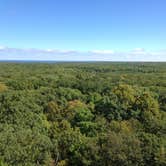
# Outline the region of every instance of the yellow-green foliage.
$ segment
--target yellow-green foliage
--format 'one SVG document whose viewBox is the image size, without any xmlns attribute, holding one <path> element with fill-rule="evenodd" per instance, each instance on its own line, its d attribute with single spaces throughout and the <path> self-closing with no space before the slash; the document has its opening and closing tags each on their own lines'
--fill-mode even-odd
<svg viewBox="0 0 166 166">
<path fill-rule="evenodd" d="M 8 89 L 6 85 L 4 83 L 0 83 L 0 92 L 6 91 Z"/>
<path fill-rule="evenodd" d="M 67 161 L 68 160 L 62 160 L 58 162 L 57 166 L 68 166 Z"/>
<path fill-rule="evenodd" d="M 117 86 L 118 87 L 113 88 L 112 92 L 118 96 L 120 102 L 124 103 L 127 105 L 125 106 L 130 106 L 134 103 L 135 99 L 135 91 L 133 87 L 129 85 L 125 84 L 121 84 Z"/>
</svg>

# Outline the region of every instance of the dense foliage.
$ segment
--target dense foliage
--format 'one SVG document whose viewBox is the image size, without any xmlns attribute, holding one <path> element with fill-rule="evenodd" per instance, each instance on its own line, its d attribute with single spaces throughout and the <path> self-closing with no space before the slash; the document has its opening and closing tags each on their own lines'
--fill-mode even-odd
<svg viewBox="0 0 166 166">
<path fill-rule="evenodd" d="M 59 63 L 55 64 L 29 63 L 0 63 L 0 166 L 101 166 L 166 166 L 166 63 Z"/>
</svg>

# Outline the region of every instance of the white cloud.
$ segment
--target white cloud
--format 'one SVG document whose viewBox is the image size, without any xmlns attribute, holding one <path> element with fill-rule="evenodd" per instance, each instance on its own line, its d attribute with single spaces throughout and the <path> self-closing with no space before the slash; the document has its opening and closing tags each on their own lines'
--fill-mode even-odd
<svg viewBox="0 0 166 166">
<path fill-rule="evenodd" d="M 49 52 L 54 52 L 56 50 L 52 49 L 47 49 L 44 51 Z"/>
<path fill-rule="evenodd" d="M 43 60 L 72 61 L 166 61 L 166 50 L 154 51 L 148 51 L 142 48 L 137 48 L 130 51 L 125 51 L 117 52 L 119 51 L 114 52 L 113 50 L 97 50 L 87 51 L 81 52 L 83 51 L 70 50 L 50 49 L 26 49 L 12 48 L 1 46 L 0 47 L 0 60 Z"/>
<path fill-rule="evenodd" d="M 90 53 L 99 54 L 114 54 L 114 51 L 112 50 L 93 50 L 89 52 L 92 52 Z"/>
<path fill-rule="evenodd" d="M 47 50 L 42 50 L 42 51 L 47 53 L 51 53 L 56 54 L 54 53 L 61 54 L 68 54 L 77 53 L 77 51 L 73 50 L 66 50 L 52 49 L 45 49 Z"/>
<path fill-rule="evenodd" d="M 2 46 L 0 44 L 0 50 L 3 50 L 7 48 L 8 47 Z"/>
<path fill-rule="evenodd" d="M 137 48 L 133 49 L 130 53 L 134 55 L 142 55 L 147 53 L 145 49 L 143 48 Z"/>
<path fill-rule="evenodd" d="M 131 51 L 138 52 L 144 52 L 146 50 L 143 48 L 136 48 Z"/>
</svg>

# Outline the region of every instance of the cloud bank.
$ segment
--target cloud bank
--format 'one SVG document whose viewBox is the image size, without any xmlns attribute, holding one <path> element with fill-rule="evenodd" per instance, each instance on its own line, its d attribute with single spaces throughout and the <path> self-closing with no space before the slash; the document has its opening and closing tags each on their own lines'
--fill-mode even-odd
<svg viewBox="0 0 166 166">
<path fill-rule="evenodd" d="M 83 51 L 69 50 L 49 49 L 31 49 L 11 48 L 3 46 L 0 46 L 0 60 L 36 60 L 45 61 L 43 60 L 52 61 L 166 61 L 166 50 L 154 51 L 149 51 L 142 48 L 136 48 L 130 51 L 124 51 L 104 50 L 97 50 Z"/>
</svg>

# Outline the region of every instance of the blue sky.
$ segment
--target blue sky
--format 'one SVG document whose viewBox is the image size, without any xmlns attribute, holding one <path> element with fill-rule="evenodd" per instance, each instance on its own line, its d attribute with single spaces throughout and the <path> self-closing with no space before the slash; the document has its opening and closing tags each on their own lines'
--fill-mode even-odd
<svg viewBox="0 0 166 166">
<path fill-rule="evenodd" d="M 166 61 L 166 0 L 0 0 L 0 59 L 15 59 L 58 60 L 117 60 L 154 61 Z"/>
</svg>

